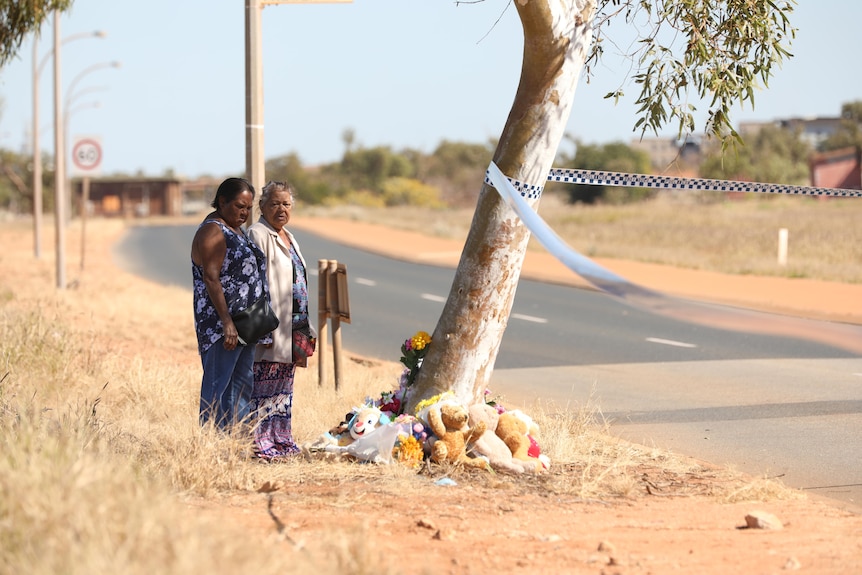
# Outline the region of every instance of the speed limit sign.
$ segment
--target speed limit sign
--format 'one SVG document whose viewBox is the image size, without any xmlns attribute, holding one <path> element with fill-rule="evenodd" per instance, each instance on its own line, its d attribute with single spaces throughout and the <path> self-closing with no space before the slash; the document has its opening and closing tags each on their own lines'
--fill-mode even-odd
<svg viewBox="0 0 862 575">
<path fill-rule="evenodd" d="M 100 170 L 102 158 L 102 147 L 98 138 L 90 137 L 80 137 L 75 139 L 72 149 L 72 162 L 76 172 L 81 175 L 90 175 L 98 173 Z"/>
</svg>

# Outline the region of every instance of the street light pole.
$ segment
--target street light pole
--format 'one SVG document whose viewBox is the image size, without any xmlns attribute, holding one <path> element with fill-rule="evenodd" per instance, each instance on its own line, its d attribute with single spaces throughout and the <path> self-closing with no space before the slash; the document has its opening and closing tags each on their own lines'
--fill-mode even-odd
<svg viewBox="0 0 862 575">
<path fill-rule="evenodd" d="M 65 202 L 64 198 L 65 164 L 64 140 L 62 114 L 61 80 L 60 73 L 61 68 L 60 49 L 61 44 L 60 35 L 60 10 L 54 10 L 54 138 L 55 172 L 55 215 L 56 287 L 61 290 L 65 289 L 65 221 L 64 210 Z"/>
<path fill-rule="evenodd" d="M 263 84 L 262 61 L 262 36 L 261 31 L 262 9 L 261 0 L 246 0 L 245 30 L 246 82 L 246 177 L 259 194 L 264 182 L 265 161 L 264 153 Z M 252 216 L 252 223 L 256 217 Z"/>
<path fill-rule="evenodd" d="M 33 94 L 32 131 L 32 157 L 33 181 L 32 185 L 33 199 L 34 234 L 34 257 L 37 259 L 41 258 L 42 214 L 43 209 L 42 172 L 42 161 L 40 139 L 39 112 L 39 79 L 44 68 L 54 51 L 49 51 L 40 61 L 38 57 L 39 31 L 37 30 L 33 40 L 32 89 Z M 74 40 L 92 37 L 106 37 L 105 33 L 101 31 L 75 34 L 62 40 L 61 45 Z"/>
<path fill-rule="evenodd" d="M 38 61 L 38 45 L 39 33 L 37 29 L 33 41 L 33 63 L 32 67 L 33 83 L 33 124 L 31 141 L 32 149 L 32 171 L 33 183 L 32 187 L 33 199 L 34 234 L 34 258 L 41 259 L 41 242 L 42 204 L 42 168 L 38 121 L 39 97 L 39 77 L 40 67 Z"/>
</svg>

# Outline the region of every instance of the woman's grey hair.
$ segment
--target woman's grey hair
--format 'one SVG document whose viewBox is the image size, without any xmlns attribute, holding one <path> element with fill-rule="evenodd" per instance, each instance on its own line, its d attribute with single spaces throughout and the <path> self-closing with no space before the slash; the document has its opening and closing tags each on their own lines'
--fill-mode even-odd
<svg viewBox="0 0 862 575">
<path fill-rule="evenodd" d="M 259 202 L 262 207 L 269 200 L 272 193 L 274 192 L 287 191 L 291 197 L 291 201 L 293 201 L 294 195 L 294 190 L 292 185 L 285 181 L 273 181 L 271 180 L 263 186 Z"/>
</svg>

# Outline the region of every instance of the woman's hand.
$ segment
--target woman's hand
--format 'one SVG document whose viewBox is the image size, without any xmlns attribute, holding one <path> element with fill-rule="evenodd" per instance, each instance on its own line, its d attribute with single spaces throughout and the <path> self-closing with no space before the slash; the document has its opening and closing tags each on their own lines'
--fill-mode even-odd
<svg viewBox="0 0 862 575">
<path fill-rule="evenodd" d="M 239 337 L 233 320 L 228 322 L 223 322 L 224 328 L 224 337 L 223 346 L 225 350 L 230 351 L 235 349 L 239 343 Z"/>
</svg>

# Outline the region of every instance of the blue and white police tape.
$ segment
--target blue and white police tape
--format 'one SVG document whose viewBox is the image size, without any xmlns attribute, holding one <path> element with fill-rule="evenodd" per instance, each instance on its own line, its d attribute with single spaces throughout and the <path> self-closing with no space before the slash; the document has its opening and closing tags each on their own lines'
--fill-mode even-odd
<svg viewBox="0 0 862 575">
<path fill-rule="evenodd" d="M 734 192 L 780 194 L 823 197 L 862 197 L 862 190 L 802 186 L 697 178 L 686 178 L 577 169 L 551 168 L 547 180 L 561 183 L 625 187 L 635 187 L 666 190 Z M 523 196 L 529 199 L 535 199 L 541 196 L 544 185 L 527 184 L 507 178 L 516 190 Z M 486 176 L 486 184 L 490 182 Z"/>
<path fill-rule="evenodd" d="M 524 196 L 529 194 L 515 188 L 514 181 L 503 174 L 495 163 L 491 162 L 486 173 L 486 183 L 494 187 L 536 239 L 557 259 L 572 271 L 588 281 L 597 288 L 624 301 L 630 305 L 658 314 L 716 328 L 801 338 L 828 344 L 862 354 L 862 327 L 848 324 L 829 323 L 727 307 L 722 307 L 680 299 L 634 284 L 577 252 L 565 243 L 527 202 Z"/>
</svg>

